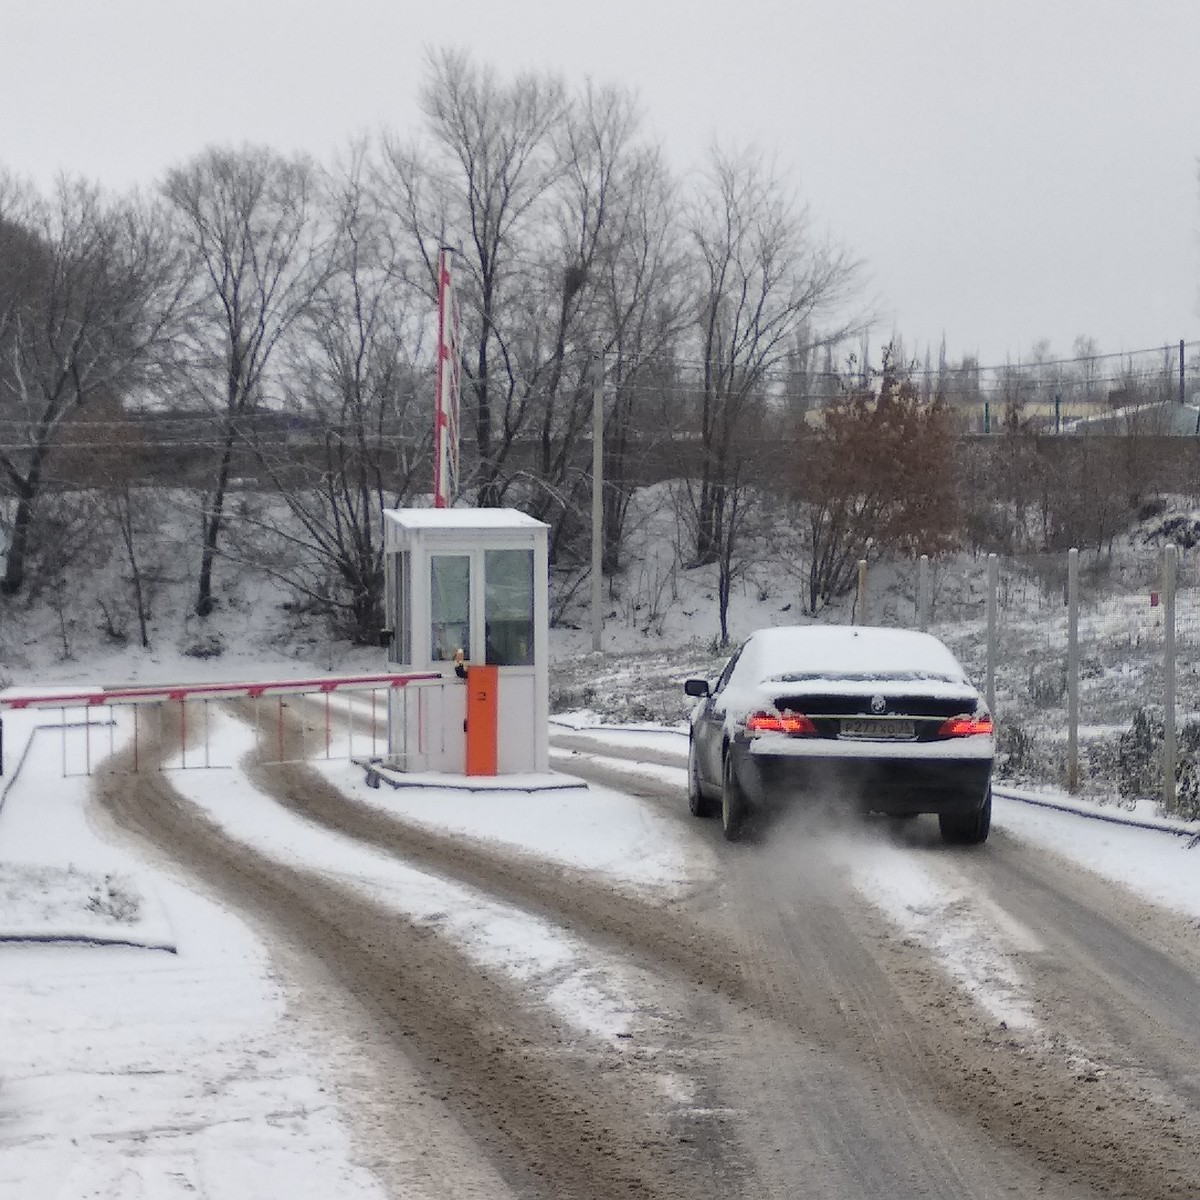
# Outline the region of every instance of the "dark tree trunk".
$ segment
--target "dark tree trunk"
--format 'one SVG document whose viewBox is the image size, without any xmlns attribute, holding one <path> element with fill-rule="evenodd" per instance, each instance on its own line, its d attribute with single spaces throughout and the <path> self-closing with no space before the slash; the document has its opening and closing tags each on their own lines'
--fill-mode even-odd
<svg viewBox="0 0 1200 1200">
<path fill-rule="evenodd" d="M 231 422 L 226 430 L 224 447 L 212 504 L 204 515 L 203 546 L 195 611 L 201 618 L 209 616 L 215 606 L 212 593 L 212 579 L 215 560 L 217 556 L 220 537 L 223 527 L 223 509 L 229 481 L 235 433 Z"/>
<path fill-rule="evenodd" d="M 148 634 L 149 608 L 139 562 L 136 551 L 133 523 L 133 510 L 128 485 L 118 500 L 118 510 L 119 524 L 131 572 L 131 584 L 133 589 L 141 643 L 142 647 L 148 649 L 150 645 Z"/>
<path fill-rule="evenodd" d="M 25 584 L 29 549 L 37 499 L 40 493 L 42 468 L 47 448 L 43 445 L 36 450 L 28 472 L 23 480 L 14 477 L 11 481 L 19 496 L 14 516 L 12 536 L 7 555 L 4 577 L 0 581 L 0 594 L 11 596 L 21 591 Z"/>
<path fill-rule="evenodd" d="M 33 500 L 23 495 L 18 501 L 14 518 L 12 537 L 7 553 L 5 572 L 0 584 L 0 594 L 8 596 L 16 595 L 24 586 L 26 569 L 26 561 L 33 515 Z"/>
</svg>

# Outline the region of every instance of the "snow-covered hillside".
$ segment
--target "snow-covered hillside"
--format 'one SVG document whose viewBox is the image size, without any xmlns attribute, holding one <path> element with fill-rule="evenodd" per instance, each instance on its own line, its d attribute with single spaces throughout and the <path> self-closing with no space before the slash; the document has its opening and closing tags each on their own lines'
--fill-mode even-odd
<svg viewBox="0 0 1200 1200">
<path fill-rule="evenodd" d="M 218 564 L 218 609 L 204 621 L 194 616 L 194 566 L 185 505 L 163 503 L 148 649 L 138 644 L 122 555 L 93 553 L 59 590 L 44 590 L 34 599 L 0 600 L 0 681 L 118 683 L 250 679 L 270 660 L 275 674 L 347 673 L 382 669 L 383 651 L 350 644 L 271 575 L 250 565 Z M 552 581 L 552 710 L 587 710 L 606 720 L 680 723 L 689 709 L 680 684 L 689 674 L 716 674 L 728 650 L 719 644 L 717 568 L 689 566 L 686 536 L 668 483 L 639 492 L 629 515 L 622 570 L 606 582 L 602 652 L 593 654 L 587 586 L 577 587 L 578 573 L 556 572 Z M 1183 500 L 1154 506 L 1107 550 L 1082 552 L 1081 683 L 1085 789 L 1101 802 L 1116 797 L 1112 749 L 1138 711 L 1162 705 L 1163 608 L 1150 603 L 1161 587 L 1162 545 L 1170 538 L 1180 545 L 1177 639 L 1180 651 L 1178 697 L 1183 715 L 1200 710 L 1200 548 L 1200 514 Z M 1006 761 L 1021 782 L 1056 783 L 1063 779 L 1066 688 L 1065 553 L 1001 560 L 996 693 Z M 739 552 L 727 619 L 732 644 L 759 626 L 811 621 L 844 622 L 852 617 L 852 595 L 812 615 L 804 613 L 804 547 L 799 531 L 767 512 L 754 521 Z M 986 557 L 960 553 L 934 563 L 932 630 L 946 641 L 978 682 L 986 665 Z M 916 622 L 916 563 L 871 559 L 866 620 L 904 626 Z"/>
</svg>

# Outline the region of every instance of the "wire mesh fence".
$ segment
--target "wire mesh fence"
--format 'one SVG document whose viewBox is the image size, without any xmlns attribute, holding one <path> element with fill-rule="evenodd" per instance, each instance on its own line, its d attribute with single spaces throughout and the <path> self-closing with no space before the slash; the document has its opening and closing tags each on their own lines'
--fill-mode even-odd
<svg viewBox="0 0 1200 1200">
<path fill-rule="evenodd" d="M 855 607 L 866 622 L 924 627 L 947 643 L 992 702 L 997 720 L 997 773 L 1009 782 L 1059 786 L 1130 807 L 1146 800 L 1175 815 L 1200 819 L 1200 575 L 1200 548 L 1152 545 L 1131 556 L 1065 553 L 918 563 L 902 570 L 872 599 L 869 587 Z"/>
</svg>

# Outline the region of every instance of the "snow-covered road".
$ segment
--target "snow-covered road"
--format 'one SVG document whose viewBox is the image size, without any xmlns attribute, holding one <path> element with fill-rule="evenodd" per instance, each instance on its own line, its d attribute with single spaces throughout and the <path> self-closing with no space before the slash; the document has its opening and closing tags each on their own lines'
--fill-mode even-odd
<svg viewBox="0 0 1200 1200">
<path fill-rule="evenodd" d="M 372 1169 L 372 1143 L 346 1109 L 354 1035 L 294 996 L 286 965 L 264 936 L 169 866 L 127 842 L 89 810 L 89 779 L 61 777 L 59 734 L 31 732 L 46 716 L 6 716 L 6 745 L 31 749 L 0 810 L 0 935 L 62 939 L 51 945 L 17 941 L 0 947 L 0 1113 L 0 1194 L 21 1198 L 143 1197 L 344 1196 L 502 1194 L 510 1185 L 476 1160 L 470 1186 L 448 1187 L 441 1167 L 466 1161 L 469 1133 L 456 1128 L 460 1151 L 447 1159 L 428 1129 L 456 1117 L 423 1087 L 420 1070 L 392 1083 L 424 1112 L 385 1170 Z M 820 834 L 822 869 L 845 881 L 879 918 L 872 937 L 915 948 L 989 1024 L 1022 1036 L 1022 1053 L 1056 1053 L 1105 1072 L 1104 1040 L 1066 1044 L 1048 1003 L 1044 966 L 1051 948 L 1036 912 L 1006 899 L 1004 865 L 1025 850 L 1039 870 L 1059 852 L 1089 897 L 1100 879 L 1192 918 L 1200 917 L 1200 876 L 1186 838 L 1099 823 L 1001 798 L 995 817 L 999 874 L 990 877 L 961 855 L 937 852 L 919 826 L 901 842 L 870 828 L 825 829 Z M 574 922 L 474 887 L 322 827 L 269 800 L 240 767 L 170 773 L 177 791 L 231 838 L 293 870 L 319 871 L 460 950 L 479 972 L 496 971 L 574 1035 L 619 1052 L 653 1024 L 654 988 L 642 954 L 613 954 Z M 591 750 L 560 753 L 556 765 L 628 775 L 635 795 L 593 784 L 586 792 L 472 794 L 366 788 L 360 770 L 338 762 L 321 765 L 320 776 L 347 799 L 431 836 L 500 847 L 665 908 L 708 907 L 747 862 L 685 821 L 680 743 L 673 731 L 586 729 Z M 688 1112 L 701 1108 L 698 1072 L 673 1068 L 662 1030 L 656 1027 L 660 1093 Z M 761 851 L 751 875 L 782 906 L 793 902 L 787 881 L 795 862 L 786 839 Z M 246 727 L 222 717 L 215 760 L 237 765 L 250 748 Z M 729 986 L 734 995 L 753 995 L 753 981 Z"/>
</svg>

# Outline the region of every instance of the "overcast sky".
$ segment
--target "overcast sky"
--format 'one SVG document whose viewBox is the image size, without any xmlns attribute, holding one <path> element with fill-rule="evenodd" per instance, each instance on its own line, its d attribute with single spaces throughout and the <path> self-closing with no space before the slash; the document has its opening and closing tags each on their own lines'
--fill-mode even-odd
<svg viewBox="0 0 1200 1200">
<path fill-rule="evenodd" d="M 727 146 L 752 142 L 774 155 L 821 225 L 866 261 L 881 321 L 872 341 L 883 342 L 894 325 L 911 349 L 945 339 L 951 357 L 978 352 L 986 363 L 1027 357 L 1035 339 L 1049 338 L 1054 356 L 1068 356 L 1076 335 L 1091 335 L 1109 353 L 1200 338 L 1200 4 L 1195 0 L 611 0 L 605 3 L 402 0 L 0 0 L 0 164 L 48 186 L 60 168 L 117 188 L 153 184 L 166 169 L 212 143 L 262 142 L 326 159 L 353 134 L 417 127 L 416 99 L 427 47 L 458 46 L 504 73 L 530 67 L 627 86 L 638 93 L 649 129 L 679 172 L 697 166 L 714 136 Z"/>
</svg>

